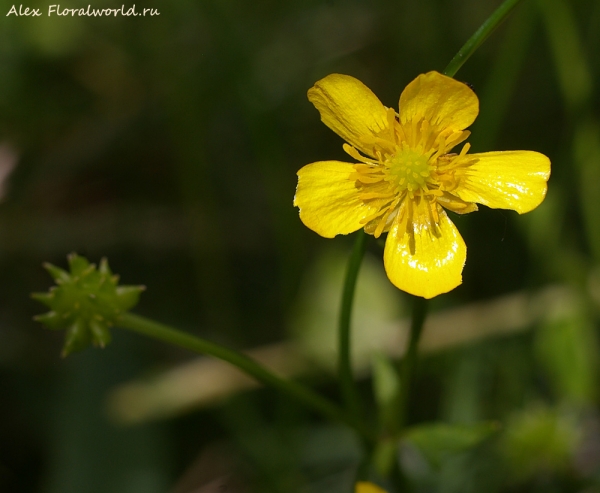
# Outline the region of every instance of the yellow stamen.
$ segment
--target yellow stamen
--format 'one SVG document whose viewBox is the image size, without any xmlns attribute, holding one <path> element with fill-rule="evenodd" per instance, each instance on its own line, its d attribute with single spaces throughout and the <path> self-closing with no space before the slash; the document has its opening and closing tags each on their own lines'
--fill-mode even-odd
<svg viewBox="0 0 600 493">
<path fill-rule="evenodd" d="M 365 163 L 368 163 L 373 165 L 377 165 L 379 163 L 378 162 L 372 159 L 370 159 L 361 155 L 355 148 L 345 143 L 344 142 L 343 147 L 344 151 L 352 157 L 358 161 Z"/>
</svg>

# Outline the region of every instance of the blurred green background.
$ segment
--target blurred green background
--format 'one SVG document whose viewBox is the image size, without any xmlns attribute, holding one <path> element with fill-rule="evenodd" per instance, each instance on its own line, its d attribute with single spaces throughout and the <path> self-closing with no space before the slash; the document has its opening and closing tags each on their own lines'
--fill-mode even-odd
<svg viewBox="0 0 600 493">
<path fill-rule="evenodd" d="M 105 255 L 124 284 L 146 284 L 137 312 L 237 349 L 298 347 L 321 370 L 302 376 L 320 391 L 337 398 L 328 349 L 341 285 L 341 272 L 353 238 L 325 240 L 303 226 L 292 204 L 298 168 L 316 160 L 346 159 L 341 140 L 320 122 L 318 113 L 306 99 L 306 90 L 332 71 L 353 75 L 367 84 L 387 106 L 396 107 L 401 90 L 419 73 L 441 69 L 500 2 L 496 0 L 287 0 L 211 0 L 149 1 L 135 7 L 158 9 L 160 16 L 99 18 L 46 16 L 48 4 L 35 0 L 26 5 L 42 10 L 41 18 L 6 16 L 13 3 L 1 0 L 0 15 L 0 491 L 56 493 L 182 493 L 222 491 L 222 482 L 233 492 L 349 492 L 359 448 L 351 435 L 269 390 L 233 391 L 215 401 L 163 402 L 152 412 L 153 386 L 115 406 L 115 391 L 128 382 L 160 381 L 166 371 L 192 361 L 193 355 L 114 329 L 114 344 L 60 359 L 61 336 L 31 321 L 44 308 L 29 298 L 29 292 L 47 290 L 51 279 L 40 266 L 45 260 L 64 267 L 68 252 L 76 251 L 96 262 Z M 409 418 L 415 424 L 437 421 L 468 426 L 483 420 L 496 422 L 498 430 L 473 448 L 424 443 L 417 437 L 401 446 L 400 457 L 418 492 L 600 492 L 599 342 L 600 264 L 600 2 L 592 0 L 526 0 L 456 75 L 474 86 L 482 107 L 470 140 L 474 151 L 528 149 L 542 152 L 553 160 L 547 200 L 529 215 L 484 208 L 468 216 L 452 216 L 469 248 L 462 286 L 431 303 L 438 330 L 426 341 Z M 393 331 L 407 314 L 405 295 L 391 287 L 382 272 L 380 244 L 372 240 L 363 273 L 356 326 L 365 400 L 373 393 L 369 371 L 374 335 Z M 121 7 L 121 3 L 96 0 L 92 7 Z M 87 7 L 87 2 L 72 0 L 60 8 Z"/>
</svg>

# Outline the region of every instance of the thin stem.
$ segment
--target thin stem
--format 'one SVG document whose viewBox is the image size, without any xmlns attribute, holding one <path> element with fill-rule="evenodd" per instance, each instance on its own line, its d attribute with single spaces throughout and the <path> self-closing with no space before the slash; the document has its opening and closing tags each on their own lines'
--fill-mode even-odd
<svg viewBox="0 0 600 493">
<path fill-rule="evenodd" d="M 399 460 L 395 460 L 389 477 L 391 482 L 394 486 L 397 493 L 407 493 L 412 491 L 411 484 L 403 471 Z"/>
<path fill-rule="evenodd" d="M 453 77 L 467 60 L 475 51 L 492 33 L 502 22 L 521 0 L 505 0 L 490 16 L 471 37 L 463 46 L 450 62 L 444 71 L 445 75 Z"/>
<path fill-rule="evenodd" d="M 386 414 L 394 418 L 381 423 L 384 433 L 393 437 L 399 437 L 401 432 L 407 421 L 407 410 L 412 384 L 413 375 L 417 360 L 418 346 L 423 328 L 427 310 L 427 302 L 424 298 L 412 296 L 412 306 L 411 323 L 408 344 L 404 356 L 400 362 L 398 369 L 398 373 L 400 384 L 398 391 L 391 405 L 390 411 Z"/>
<path fill-rule="evenodd" d="M 347 410 L 355 419 L 359 420 L 361 411 L 360 401 L 353 373 L 351 359 L 351 339 L 350 335 L 352 310 L 353 306 L 356 283 L 362 261 L 366 248 L 368 235 L 362 230 L 357 232 L 354 247 L 348 262 L 342 297 L 339 321 L 339 354 L 338 369 L 342 396 Z"/>
<path fill-rule="evenodd" d="M 400 426 L 402 427 L 406 424 L 407 418 L 407 410 L 414 372 L 417 362 L 418 346 L 422 332 L 427 313 L 427 300 L 417 296 L 413 297 L 412 316 L 409 339 L 409 343 L 403 359 L 400 371 L 401 391 L 400 416 Z"/>
<path fill-rule="evenodd" d="M 173 328 L 143 317 L 129 313 L 120 316 L 117 325 L 155 339 L 163 341 L 189 350 L 197 353 L 209 355 L 227 362 L 264 384 L 280 391 L 331 420 L 344 423 L 351 427 L 366 440 L 372 440 L 372 435 L 369 429 L 361 422 L 343 411 L 330 401 L 315 393 L 310 389 L 297 382 L 281 378 L 255 361 L 243 354 L 195 336 L 185 333 Z"/>
</svg>

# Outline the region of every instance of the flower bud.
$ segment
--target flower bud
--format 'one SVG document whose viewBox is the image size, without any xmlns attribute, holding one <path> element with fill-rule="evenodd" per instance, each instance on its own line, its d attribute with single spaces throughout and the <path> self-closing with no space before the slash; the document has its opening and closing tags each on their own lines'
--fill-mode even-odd
<svg viewBox="0 0 600 493">
<path fill-rule="evenodd" d="M 69 272 L 50 264 L 43 265 L 58 284 L 45 293 L 33 293 L 32 297 L 50 308 L 49 312 L 33 317 L 48 328 L 54 330 L 66 329 L 65 343 L 62 354 L 67 355 L 85 348 L 91 343 L 103 348 L 111 341 L 110 327 L 115 323 L 120 315 L 134 307 L 138 302 L 140 294 L 145 288 L 144 286 L 118 286 L 118 276 L 112 274 L 106 259 L 102 259 L 98 268 L 85 258 L 73 253 L 68 256 Z"/>
</svg>

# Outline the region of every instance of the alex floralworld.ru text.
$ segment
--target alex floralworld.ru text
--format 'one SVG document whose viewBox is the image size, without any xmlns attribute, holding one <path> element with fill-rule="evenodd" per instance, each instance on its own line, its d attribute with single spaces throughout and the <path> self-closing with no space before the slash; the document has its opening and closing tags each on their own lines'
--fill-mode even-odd
<svg viewBox="0 0 600 493">
<path fill-rule="evenodd" d="M 48 6 L 47 16 L 116 16 L 153 16 L 160 15 L 157 9 L 145 8 L 137 12 L 135 4 L 127 10 L 123 4 L 119 9 L 111 8 L 92 8 L 90 4 L 85 8 L 61 8 L 59 4 Z M 27 16 L 38 17 L 43 15 L 41 9 L 26 7 L 21 4 L 18 8 L 14 4 L 5 16 Z"/>
</svg>

